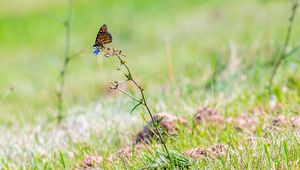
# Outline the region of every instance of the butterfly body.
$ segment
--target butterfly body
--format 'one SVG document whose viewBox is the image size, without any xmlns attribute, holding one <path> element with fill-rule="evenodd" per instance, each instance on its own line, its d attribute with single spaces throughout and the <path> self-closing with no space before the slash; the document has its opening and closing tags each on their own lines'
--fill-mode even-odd
<svg viewBox="0 0 300 170">
<path fill-rule="evenodd" d="M 107 26 L 105 24 L 101 26 L 96 37 L 95 44 L 94 43 L 93 47 L 98 47 L 103 48 L 105 44 L 108 44 L 112 42 L 112 36 L 109 32 L 108 34 Z"/>
</svg>

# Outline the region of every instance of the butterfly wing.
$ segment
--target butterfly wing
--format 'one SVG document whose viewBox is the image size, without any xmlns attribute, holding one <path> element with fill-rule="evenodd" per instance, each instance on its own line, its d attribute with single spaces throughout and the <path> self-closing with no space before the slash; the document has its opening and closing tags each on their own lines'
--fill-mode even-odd
<svg viewBox="0 0 300 170">
<path fill-rule="evenodd" d="M 108 44 L 112 42 L 112 38 L 111 34 L 107 33 L 99 33 L 96 38 L 96 40 L 94 46 L 99 46 L 103 47 L 104 44 Z"/>
<path fill-rule="evenodd" d="M 99 30 L 100 33 L 107 33 L 108 32 L 107 29 L 107 25 L 105 24 L 101 26 Z"/>
<path fill-rule="evenodd" d="M 112 41 L 112 37 L 110 33 L 105 33 L 100 36 L 101 37 L 100 40 L 101 38 L 101 43 L 106 44 L 113 42 Z"/>
<path fill-rule="evenodd" d="M 94 47 L 97 46 L 103 47 L 104 44 L 107 44 L 112 42 L 112 37 L 110 33 L 108 33 L 107 28 L 107 27 L 104 23 L 104 26 L 103 24 L 101 28 L 100 28 L 95 41 Z"/>
</svg>

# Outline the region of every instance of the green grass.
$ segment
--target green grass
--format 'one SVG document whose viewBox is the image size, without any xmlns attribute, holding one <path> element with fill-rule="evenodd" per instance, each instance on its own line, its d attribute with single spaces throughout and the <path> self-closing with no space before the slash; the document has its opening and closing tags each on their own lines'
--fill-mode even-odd
<svg viewBox="0 0 300 170">
<path fill-rule="evenodd" d="M 99 155 L 106 158 L 116 153 L 120 148 L 130 144 L 136 133 L 143 125 L 142 116 L 145 110 L 140 109 L 129 115 L 134 103 L 122 95 L 107 95 L 104 91 L 110 81 L 122 79 L 123 73 L 115 70 L 119 63 L 115 58 L 92 57 L 91 48 L 100 25 L 106 23 L 113 36 L 113 46 L 122 50 L 135 76 L 145 87 L 146 97 L 153 112 L 165 111 L 188 118 L 188 126 L 180 128 L 179 135 L 166 142 L 178 165 L 188 165 L 192 169 L 299 169 L 300 148 L 299 129 L 290 127 L 279 129 L 272 127 L 271 119 L 280 114 L 290 117 L 300 114 L 300 81 L 299 52 L 291 56 L 284 62 L 275 79 L 275 89 L 273 95 L 274 101 L 269 96 L 266 89 L 271 70 L 275 52 L 280 48 L 286 35 L 290 6 L 288 1 L 278 0 L 274 1 L 244 0 L 215 1 L 199 0 L 176 1 L 166 0 L 161 2 L 132 0 L 126 1 L 91 1 L 75 0 L 71 36 L 72 54 L 82 50 L 80 57 L 71 62 L 66 81 L 66 117 L 61 124 L 56 125 L 56 90 L 58 86 L 58 74 L 63 61 L 65 36 L 65 29 L 63 22 L 67 14 L 67 3 L 48 1 L 43 5 L 33 1 L 19 2 L 12 5 L 8 0 L 0 9 L 0 161 L 0 169 L 72 169 L 79 166 L 87 155 Z M 255 132 L 242 132 L 235 129 L 230 123 L 221 128 L 208 124 L 200 124 L 193 128 L 193 116 L 198 107 L 209 107 L 217 109 L 219 113 L 227 118 L 236 117 L 255 108 L 262 107 L 269 111 L 265 119 L 261 118 L 259 126 Z M 161 147 L 152 143 L 153 151 L 145 150 L 140 154 L 128 159 L 118 159 L 112 164 L 105 159 L 99 166 L 105 169 L 136 169 L 144 167 L 160 165 L 162 169 L 167 163 Z M 194 160 L 182 155 L 183 151 L 197 147 L 208 147 L 216 143 L 220 143 L 230 148 L 227 156 L 216 159 Z M 291 47 L 299 42 L 300 30 L 300 12 L 296 17 L 291 43 Z M 278 112 L 271 112 L 272 104 L 275 100 L 275 105 L 282 105 Z M 258 139 L 256 145 L 252 147 L 249 136 L 254 136 Z M 130 94 L 139 95 L 133 89 Z"/>
</svg>

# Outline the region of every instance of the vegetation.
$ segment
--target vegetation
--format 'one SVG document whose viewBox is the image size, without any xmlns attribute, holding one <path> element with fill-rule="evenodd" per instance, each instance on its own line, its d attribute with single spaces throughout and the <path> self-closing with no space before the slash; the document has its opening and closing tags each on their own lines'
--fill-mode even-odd
<svg viewBox="0 0 300 170">
<path fill-rule="evenodd" d="M 108 169 L 242 169 L 299 169 L 300 147 L 300 57 L 299 43 L 300 29 L 300 11 L 295 10 L 295 1 L 273 0 L 230 0 L 226 1 L 206 0 L 166 0 L 161 2 L 132 0 L 124 1 L 90 1 L 74 0 L 72 6 L 72 21 L 68 20 L 72 29 L 68 29 L 65 24 L 69 14 L 70 4 L 66 1 L 46 1 L 42 4 L 32 0 L 15 3 L 5 0 L 0 7 L 0 169 L 82 169 L 90 167 Z M 108 25 L 109 32 L 113 35 L 113 42 L 107 46 L 122 49 L 126 63 L 138 84 L 138 88 L 129 82 L 118 83 L 118 87 L 135 97 L 144 94 L 153 116 L 160 117 L 155 113 L 169 112 L 163 116 L 172 115 L 171 127 L 165 126 L 159 128 L 170 155 L 171 163 L 163 146 L 154 137 L 146 141 L 136 139 L 138 132 L 146 133 L 151 120 L 146 107 L 138 107 L 131 113 L 137 102 L 109 89 L 112 80 L 122 80 L 124 75 L 114 69 L 119 66 L 118 58 L 92 57 L 92 47 L 99 27 L 104 23 Z M 63 109 L 57 110 L 57 91 L 61 86 L 63 80 Z M 72 58 L 72 62 L 64 66 L 67 57 Z M 59 74 L 63 69 L 65 74 L 62 79 Z M 71 34 L 66 38 L 66 30 Z M 162 126 L 165 117 L 159 122 Z M 293 16 L 292 25 L 289 18 Z M 286 42 L 288 31 L 290 36 Z"/>
</svg>

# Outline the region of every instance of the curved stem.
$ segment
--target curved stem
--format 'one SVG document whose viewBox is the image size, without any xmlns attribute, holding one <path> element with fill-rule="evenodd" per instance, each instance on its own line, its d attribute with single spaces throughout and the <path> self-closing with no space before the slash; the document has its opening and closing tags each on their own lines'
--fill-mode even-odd
<svg viewBox="0 0 300 170">
<path fill-rule="evenodd" d="M 125 61 L 121 59 L 121 58 L 118 54 L 117 56 L 122 66 L 123 65 L 125 67 L 128 73 L 128 81 L 132 81 L 139 90 L 141 94 L 142 98 L 142 104 L 146 109 L 153 123 L 154 130 L 158 136 L 160 141 L 162 144 L 166 153 L 167 153 L 171 166 L 172 164 L 172 159 L 170 155 L 169 151 L 166 145 L 166 144 L 163 139 L 159 129 L 158 130 L 158 125 L 157 121 L 154 117 L 148 105 L 143 91 L 145 90 L 133 79 L 133 78 L 130 70 Z"/>
<path fill-rule="evenodd" d="M 279 55 L 279 57 L 272 71 L 269 83 L 269 87 L 270 91 L 273 85 L 274 79 L 274 78 L 276 74 L 278 69 L 282 62 L 286 59 L 288 55 L 287 56 L 286 50 L 289 44 L 292 31 L 294 21 L 296 13 L 298 6 L 298 0 L 295 0 L 292 7 L 292 11 L 289 20 L 289 22 L 287 34 L 284 44 Z"/>
</svg>

